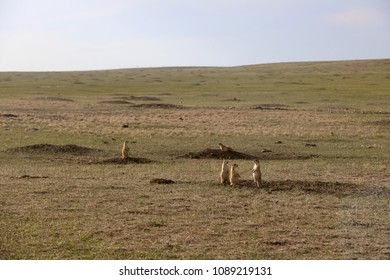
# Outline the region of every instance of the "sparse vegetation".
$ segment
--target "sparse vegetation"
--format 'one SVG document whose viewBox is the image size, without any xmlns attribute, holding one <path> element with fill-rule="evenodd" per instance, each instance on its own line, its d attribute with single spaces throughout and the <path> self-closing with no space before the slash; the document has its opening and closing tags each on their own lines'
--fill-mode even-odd
<svg viewBox="0 0 390 280">
<path fill-rule="evenodd" d="M 0 132 L 2 146 L 0 150 L 0 259 L 390 259 L 390 174 L 389 170 L 390 154 L 390 81 L 389 76 L 390 60 L 372 60 L 259 65 L 227 68 L 175 68 L 114 70 L 110 71 L 34 73 L 0 73 Z M 240 182 L 237 187 L 220 185 L 219 176 L 223 157 L 239 166 Z M 255 157 L 261 161 L 262 185 L 255 188 L 251 171 Z M 129 140 L 129 158 L 121 159 L 122 143 Z M 234 150 L 223 152 L 217 147 L 220 142 L 229 144 Z"/>
</svg>

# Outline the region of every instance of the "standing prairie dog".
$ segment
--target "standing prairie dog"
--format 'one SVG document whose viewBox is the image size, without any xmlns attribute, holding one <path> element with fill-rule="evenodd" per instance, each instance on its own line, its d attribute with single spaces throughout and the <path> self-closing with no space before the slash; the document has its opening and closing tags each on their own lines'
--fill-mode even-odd
<svg viewBox="0 0 390 280">
<path fill-rule="evenodd" d="M 237 164 L 233 164 L 231 167 L 230 172 L 230 185 L 232 186 L 236 186 L 238 184 L 240 176 L 238 172 L 237 171 L 238 166 Z"/>
<path fill-rule="evenodd" d="M 257 159 L 252 162 L 254 162 L 254 166 L 252 170 L 252 175 L 255 183 L 257 187 L 260 187 L 262 182 L 261 183 L 262 178 L 260 177 L 262 177 L 260 169 L 260 164 L 258 159 Z"/>
<path fill-rule="evenodd" d="M 219 143 L 219 147 L 221 151 L 226 152 L 230 152 L 234 150 L 231 148 L 231 147 L 223 145 L 222 143 Z"/>
<path fill-rule="evenodd" d="M 128 157 L 129 152 L 128 141 L 124 141 L 122 149 L 122 159 L 127 159 Z"/>
<path fill-rule="evenodd" d="M 221 168 L 220 179 L 220 183 L 224 185 L 229 184 L 229 169 L 228 162 L 227 160 L 223 160 L 222 166 Z"/>
</svg>

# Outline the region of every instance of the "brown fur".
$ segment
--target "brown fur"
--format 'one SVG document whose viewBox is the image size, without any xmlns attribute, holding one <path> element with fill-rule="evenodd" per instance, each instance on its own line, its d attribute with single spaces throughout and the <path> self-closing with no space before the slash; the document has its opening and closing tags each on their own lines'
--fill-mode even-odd
<svg viewBox="0 0 390 280">
<path fill-rule="evenodd" d="M 260 164 L 258 159 L 257 159 L 252 162 L 254 162 L 254 166 L 252 170 L 252 175 L 255 183 L 257 187 L 260 187 L 262 182 L 262 176 L 260 168 Z"/>
<path fill-rule="evenodd" d="M 227 160 L 223 160 L 222 166 L 221 168 L 220 179 L 220 183 L 224 185 L 229 184 L 229 169 L 228 162 Z"/>
<path fill-rule="evenodd" d="M 128 157 L 129 152 L 128 141 L 124 141 L 122 149 L 122 159 L 127 159 Z"/>
<path fill-rule="evenodd" d="M 221 151 L 226 152 L 230 152 L 234 150 L 231 148 L 231 147 L 223 145 L 222 143 L 219 143 L 219 147 Z"/>
<path fill-rule="evenodd" d="M 237 164 L 233 164 L 231 167 L 230 172 L 230 185 L 232 186 L 236 186 L 238 184 L 240 176 L 238 172 L 237 171 L 238 166 Z"/>
</svg>

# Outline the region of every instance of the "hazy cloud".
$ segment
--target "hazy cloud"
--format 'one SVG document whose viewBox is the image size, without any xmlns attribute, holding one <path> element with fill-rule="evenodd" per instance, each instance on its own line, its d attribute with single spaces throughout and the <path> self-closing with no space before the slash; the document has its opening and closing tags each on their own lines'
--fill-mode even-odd
<svg viewBox="0 0 390 280">
<path fill-rule="evenodd" d="M 348 26 L 380 26 L 384 24 L 387 15 L 380 11 L 372 8 L 354 7 L 347 10 L 327 15 L 323 18 L 328 22 L 334 24 Z"/>
</svg>

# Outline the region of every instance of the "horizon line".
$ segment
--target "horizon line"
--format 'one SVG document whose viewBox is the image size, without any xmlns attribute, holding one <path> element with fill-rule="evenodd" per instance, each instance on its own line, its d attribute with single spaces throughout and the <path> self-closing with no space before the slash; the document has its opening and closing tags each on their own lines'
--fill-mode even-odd
<svg viewBox="0 0 390 280">
<path fill-rule="evenodd" d="M 355 61 L 371 61 L 386 60 L 390 60 L 390 57 L 387 58 L 380 58 L 346 59 L 322 60 L 305 60 L 289 61 L 271 62 L 248 64 L 237 65 L 225 66 L 202 66 L 198 65 L 188 66 L 147 66 L 127 67 L 111 68 L 93 69 L 71 70 L 0 70 L 0 73 L 53 73 L 76 72 L 90 72 L 109 71 L 132 70 L 158 69 L 181 68 L 228 68 L 251 67 L 263 65 L 282 64 L 307 63 L 323 63 Z"/>
</svg>

